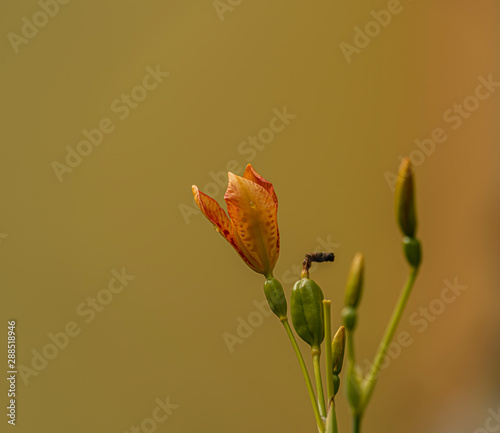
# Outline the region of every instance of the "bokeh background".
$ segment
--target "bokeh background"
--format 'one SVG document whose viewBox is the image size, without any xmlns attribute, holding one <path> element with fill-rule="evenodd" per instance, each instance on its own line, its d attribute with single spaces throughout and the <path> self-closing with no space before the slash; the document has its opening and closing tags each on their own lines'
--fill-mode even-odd
<svg viewBox="0 0 500 433">
<path fill-rule="evenodd" d="M 334 323 L 338 327 L 347 270 L 355 251 L 363 251 L 368 265 L 357 340 L 359 362 L 372 358 L 407 272 L 395 223 L 390 182 L 402 155 L 411 155 L 416 165 L 419 228 L 426 259 L 399 330 L 410 332 L 412 344 L 400 350 L 382 374 L 364 422 L 364 432 L 477 432 L 500 406 L 499 242 L 500 178 L 498 172 L 500 87 L 491 84 L 485 100 L 474 99 L 480 76 L 500 82 L 498 2 L 410 1 L 236 1 L 96 1 L 57 3 L 32 0 L 2 3 L 0 17 L 1 194 L 0 311 L 6 340 L 7 320 L 17 320 L 18 362 L 25 367 L 17 377 L 17 432 L 127 432 L 137 425 L 143 432 L 313 432 L 316 428 L 296 359 L 277 318 L 263 315 L 256 305 L 264 300 L 261 276 L 252 272 L 194 208 L 190 188 L 193 183 L 222 202 L 227 168 L 240 175 L 249 162 L 276 186 L 282 249 L 276 272 L 289 293 L 304 253 L 327 248 L 335 252 L 337 262 L 316 268 L 313 277 L 333 301 Z M 74 167 L 62 168 L 68 153 L 84 139 L 82 131 L 96 129 L 102 121 L 111 130 L 87 156 L 69 158 Z M 136 276 L 119 294 L 106 291 L 113 270 Z M 368 23 L 372 36 L 348 56 L 342 51 Z M 414 141 L 427 139 L 440 127 L 448 138 L 423 152 Z M 446 281 L 462 286 L 460 296 L 441 309 Z M 391 7 L 399 10 L 383 28 L 372 24 L 374 13 Z M 349 411 L 342 394 L 337 404 L 341 432 L 349 431 Z M 169 418 L 150 422 L 159 400 L 170 403 Z M 278 133 L 268 133 L 274 117 L 285 110 L 289 116 Z M 67 340 L 60 335 L 69 324 L 80 332 Z M 61 348 L 51 352 L 50 334 L 59 335 Z M 152 69 L 164 74 L 145 80 L 150 90 L 138 88 Z M 1 407 L 7 406 L 7 380 L 0 391 Z M 451 113 L 465 103 L 460 122 Z M 418 327 L 425 307 L 432 312 Z M 93 315 L 88 312 L 93 298 L 98 299 Z M 40 360 L 35 353 L 45 353 L 54 359 Z M 252 320 L 250 329 L 240 323 Z M 5 343 L 0 355 L 6 361 Z"/>
</svg>

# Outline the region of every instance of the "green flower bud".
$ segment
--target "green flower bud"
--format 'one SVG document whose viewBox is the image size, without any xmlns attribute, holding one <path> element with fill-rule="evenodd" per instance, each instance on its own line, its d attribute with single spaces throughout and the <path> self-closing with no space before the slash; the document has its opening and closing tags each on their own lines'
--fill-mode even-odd
<svg viewBox="0 0 500 433">
<path fill-rule="evenodd" d="M 264 284 L 264 290 L 266 298 L 271 309 L 274 313 L 281 320 L 286 319 L 287 315 L 287 303 L 283 288 L 280 282 L 276 279 L 272 277 L 268 277 Z"/>
<path fill-rule="evenodd" d="M 362 253 L 357 252 L 354 257 L 352 262 L 348 276 L 345 293 L 345 305 L 352 307 L 357 307 L 360 301 L 362 292 L 363 285 L 364 265 L 364 259 Z"/>
<path fill-rule="evenodd" d="M 332 352 L 333 370 L 333 374 L 336 375 L 340 374 L 343 364 L 345 348 L 346 336 L 345 326 L 341 326 L 336 333 L 332 341 Z"/>
<path fill-rule="evenodd" d="M 347 330 L 351 331 L 355 328 L 357 320 L 357 313 L 356 311 L 353 307 L 347 306 L 342 309 L 341 314 L 344 325 Z"/>
<path fill-rule="evenodd" d="M 396 182 L 395 192 L 396 214 L 396 218 L 404 235 L 414 239 L 417 226 L 414 192 L 414 183 L 412 170 L 410 162 L 408 158 L 403 159 L 399 168 L 397 181 Z"/>
<path fill-rule="evenodd" d="M 405 237 L 403 239 L 403 248 L 406 258 L 408 262 L 412 267 L 416 268 L 420 265 L 422 253 L 421 252 L 421 244 L 419 240 L 413 238 Z"/>
<path fill-rule="evenodd" d="M 319 347 L 324 339 L 324 319 L 322 302 L 324 298 L 321 288 L 312 280 L 307 278 L 303 278 L 296 282 L 291 294 L 291 317 L 294 328 L 299 336 L 312 347 Z"/>
</svg>

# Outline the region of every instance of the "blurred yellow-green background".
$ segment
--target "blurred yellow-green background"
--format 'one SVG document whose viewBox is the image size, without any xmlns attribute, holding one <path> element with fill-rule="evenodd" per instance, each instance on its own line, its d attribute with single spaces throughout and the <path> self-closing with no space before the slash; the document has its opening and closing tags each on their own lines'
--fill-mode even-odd
<svg viewBox="0 0 500 433">
<path fill-rule="evenodd" d="M 7 372 L 7 320 L 17 320 L 17 426 L 8 426 L 5 408 L 2 431 L 95 433 L 146 432 L 314 432 L 316 427 L 299 367 L 278 320 L 258 307 L 264 299 L 261 276 L 252 272 L 194 208 L 190 188 L 193 183 L 222 203 L 227 169 L 241 175 L 248 162 L 276 186 L 282 249 L 275 273 L 289 293 L 304 254 L 321 248 L 336 252 L 336 262 L 316 268 L 313 277 L 333 301 L 334 323 L 338 327 L 347 270 L 355 251 L 363 251 L 367 261 L 366 284 L 356 339 L 359 362 L 372 358 L 407 271 L 393 214 L 391 181 L 402 155 L 411 155 L 416 167 L 419 227 L 425 255 L 423 269 L 398 330 L 410 333 L 412 344 L 399 350 L 383 372 L 364 421 L 364 432 L 472 432 L 499 426 L 500 420 L 484 424 L 500 407 L 500 338 L 498 261 L 500 197 L 499 152 L 500 64 L 500 6 L 497 1 L 467 2 L 417 0 L 308 2 L 291 0 L 149 1 L 4 1 L 0 17 L 1 194 L 0 247 L 3 335 L 2 364 Z M 348 408 L 341 394 L 337 404 L 341 432 L 350 431 Z M 447 283 L 454 285 L 460 296 L 448 303 Z M 2 380 L 0 403 L 6 408 L 8 381 Z M 86 133 L 97 146 L 84 143 Z"/>
</svg>

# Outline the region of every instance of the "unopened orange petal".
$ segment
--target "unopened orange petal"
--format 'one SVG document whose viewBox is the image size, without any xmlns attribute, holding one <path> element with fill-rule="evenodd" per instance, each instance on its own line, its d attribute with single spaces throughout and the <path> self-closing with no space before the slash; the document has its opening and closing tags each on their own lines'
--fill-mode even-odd
<svg viewBox="0 0 500 433">
<path fill-rule="evenodd" d="M 196 185 L 192 185 L 192 190 L 195 201 L 201 211 L 214 226 L 214 227 L 236 250 L 242 258 L 251 268 L 257 272 L 259 272 L 245 255 L 240 246 L 234 234 L 234 229 L 232 224 L 226 213 L 215 200 L 200 191 Z"/>
<path fill-rule="evenodd" d="M 243 175 L 243 178 L 250 180 L 256 183 L 268 191 L 271 196 L 276 204 L 277 206 L 277 197 L 272 184 L 257 173 L 251 164 L 248 164 Z"/>
<path fill-rule="evenodd" d="M 274 198 L 269 191 L 259 184 L 251 180 L 229 173 L 229 185 L 224 197 L 228 207 L 228 212 L 234 227 L 235 233 L 243 248 L 248 253 L 249 259 L 257 264 L 265 275 L 269 275 L 275 266 L 279 252 L 279 234 L 277 220 L 277 206 Z"/>
</svg>

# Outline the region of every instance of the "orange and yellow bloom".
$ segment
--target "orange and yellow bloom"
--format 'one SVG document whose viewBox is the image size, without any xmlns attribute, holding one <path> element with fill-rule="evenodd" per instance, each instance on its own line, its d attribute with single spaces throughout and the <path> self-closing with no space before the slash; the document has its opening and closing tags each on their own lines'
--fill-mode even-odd
<svg viewBox="0 0 500 433">
<path fill-rule="evenodd" d="M 280 242 L 277 218 L 277 208 L 278 204 L 273 185 L 262 177 L 248 164 L 242 177 L 229 172 L 228 176 L 229 180 L 227 189 L 224 196 L 227 206 L 229 217 L 216 201 L 200 191 L 196 185 L 191 186 L 194 198 L 200 210 L 212 223 L 217 231 L 231 244 L 249 267 L 267 277 L 271 276 L 279 255 Z"/>
</svg>

